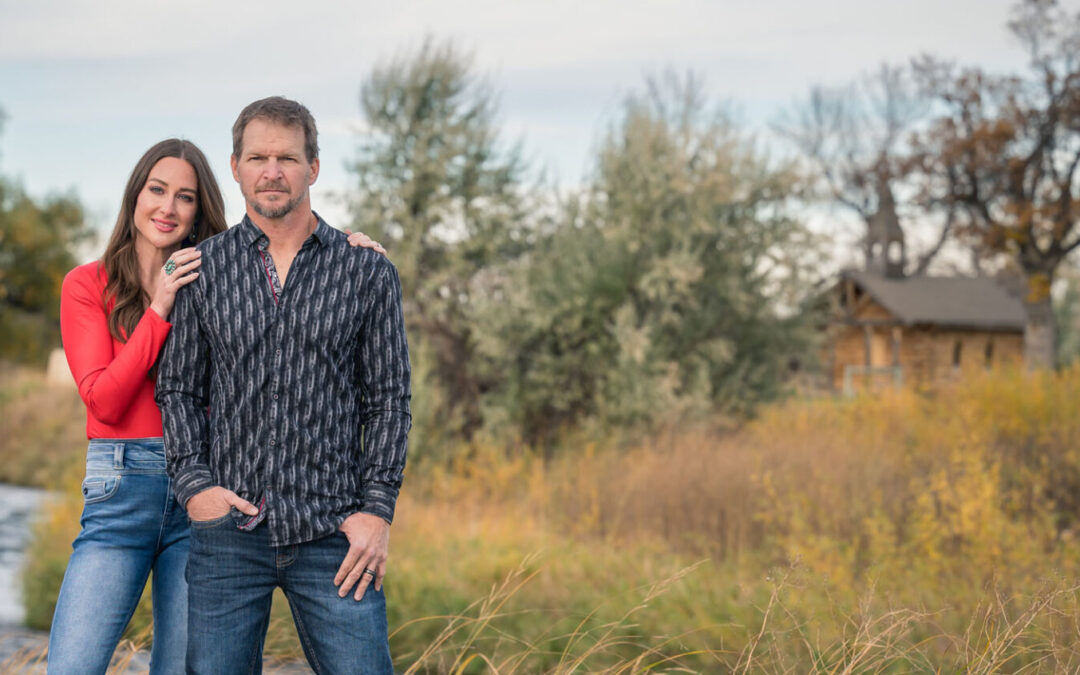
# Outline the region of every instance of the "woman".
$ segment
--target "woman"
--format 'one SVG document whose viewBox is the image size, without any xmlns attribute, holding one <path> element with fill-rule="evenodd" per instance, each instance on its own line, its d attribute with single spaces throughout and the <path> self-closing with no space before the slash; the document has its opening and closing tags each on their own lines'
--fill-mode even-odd
<svg viewBox="0 0 1080 675">
<path fill-rule="evenodd" d="M 188 551 L 188 520 L 173 496 L 166 471 L 160 412 L 153 399 L 156 361 L 171 326 L 167 320 L 178 290 L 197 278 L 201 255 L 193 245 L 226 229 L 222 196 L 204 154 L 189 141 L 169 139 L 152 146 L 137 163 L 127 183 L 117 221 L 101 260 L 77 267 L 64 278 L 61 299 L 61 327 L 66 356 L 87 410 L 88 447 L 81 532 L 75 540 L 53 618 L 48 659 L 49 674 L 105 673 L 113 652 L 135 608 L 151 571 L 154 630 L 150 673 L 184 673 L 187 626 L 187 591 L 184 575 Z M 350 244 L 382 249 L 359 232 L 350 236 Z"/>
</svg>

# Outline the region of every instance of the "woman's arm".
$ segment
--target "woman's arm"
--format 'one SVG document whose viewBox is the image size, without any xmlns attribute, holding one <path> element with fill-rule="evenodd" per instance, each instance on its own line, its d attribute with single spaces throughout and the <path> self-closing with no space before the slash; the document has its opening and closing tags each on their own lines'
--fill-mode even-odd
<svg viewBox="0 0 1080 675">
<path fill-rule="evenodd" d="M 83 266 L 74 269 L 64 279 L 61 296 L 61 333 L 66 356 L 81 397 L 92 415 L 104 424 L 116 424 L 121 421 L 154 364 L 169 332 L 171 326 L 152 309 L 147 309 L 121 351 L 114 357 L 113 339 L 109 331 L 100 285 L 97 279 L 98 269 L 94 266 Z"/>
</svg>

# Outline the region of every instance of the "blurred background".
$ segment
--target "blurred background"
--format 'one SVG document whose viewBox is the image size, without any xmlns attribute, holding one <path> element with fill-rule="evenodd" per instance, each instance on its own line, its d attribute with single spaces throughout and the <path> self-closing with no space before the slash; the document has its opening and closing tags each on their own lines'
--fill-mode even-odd
<svg viewBox="0 0 1080 675">
<path fill-rule="evenodd" d="M 59 283 L 72 266 L 99 257 L 132 165 L 147 147 L 166 136 L 186 137 L 205 150 L 223 187 L 230 223 L 244 212 L 228 168 L 231 123 L 247 102 L 278 93 L 304 102 L 319 123 L 322 166 L 312 206 L 334 226 L 366 232 L 384 244 L 401 275 L 413 365 L 414 415 L 406 484 L 395 522 L 389 587 L 393 654 L 401 671 L 439 672 L 964 670 L 1056 671 L 1080 668 L 1075 521 L 1080 509 L 1080 428 L 1074 410 L 1080 385 L 1080 279 L 1073 250 L 1080 242 L 1080 4 L 1074 1 L 585 2 L 209 3 L 0 2 L 0 473 L 9 600 L 0 621 L 46 630 L 79 517 L 85 416 L 60 350 Z M 284 601 L 278 599 L 267 652 L 281 660 L 300 656 Z M 141 605 L 129 634 L 135 652 L 148 641 L 149 612 Z"/>
</svg>

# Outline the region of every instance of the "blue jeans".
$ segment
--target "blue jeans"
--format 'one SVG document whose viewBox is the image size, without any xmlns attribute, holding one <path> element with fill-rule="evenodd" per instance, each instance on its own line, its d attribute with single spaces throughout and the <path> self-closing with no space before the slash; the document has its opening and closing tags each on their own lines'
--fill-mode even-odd
<svg viewBox="0 0 1080 675">
<path fill-rule="evenodd" d="M 384 593 L 369 586 L 362 600 L 338 597 L 333 579 L 348 550 L 348 540 L 340 532 L 303 544 L 272 547 L 266 522 L 249 531 L 240 531 L 231 515 L 211 521 L 191 521 L 191 550 L 187 570 L 189 588 L 188 673 L 234 675 L 261 673 L 263 645 L 269 621 L 273 589 L 280 586 L 288 599 L 304 652 L 315 673 L 349 675 L 394 673 L 389 653 Z"/>
<path fill-rule="evenodd" d="M 187 590 L 184 575 L 189 546 L 187 516 L 175 501 L 166 471 L 162 438 L 141 439 L 92 439 L 88 446 L 86 476 L 82 484 L 84 507 L 81 520 L 82 530 L 74 542 L 52 622 L 48 659 L 48 674 L 56 675 L 104 673 L 153 570 L 152 592 L 154 632 L 150 671 L 154 675 L 184 672 L 187 618 Z"/>
</svg>

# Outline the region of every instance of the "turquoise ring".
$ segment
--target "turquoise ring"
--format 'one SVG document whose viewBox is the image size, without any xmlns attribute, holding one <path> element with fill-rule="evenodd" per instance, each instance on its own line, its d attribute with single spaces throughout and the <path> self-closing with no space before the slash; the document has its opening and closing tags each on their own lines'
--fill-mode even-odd
<svg viewBox="0 0 1080 675">
<path fill-rule="evenodd" d="M 171 275 L 176 269 L 176 265 L 175 261 L 170 258 L 164 265 L 163 269 L 166 275 Z"/>
</svg>

